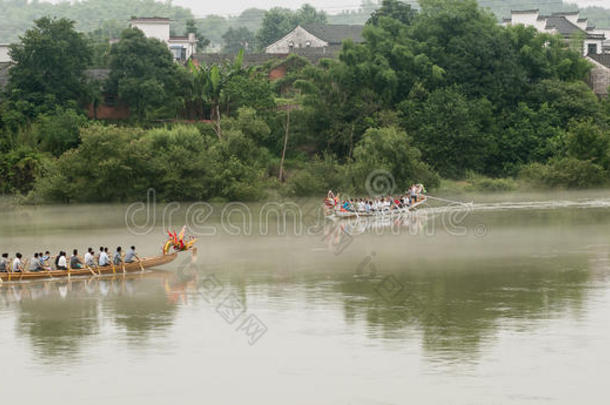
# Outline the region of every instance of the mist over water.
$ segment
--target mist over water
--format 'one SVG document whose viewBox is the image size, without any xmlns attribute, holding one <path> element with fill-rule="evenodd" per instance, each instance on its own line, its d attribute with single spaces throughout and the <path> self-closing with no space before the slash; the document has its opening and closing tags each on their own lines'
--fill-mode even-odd
<svg viewBox="0 0 610 405">
<path fill-rule="evenodd" d="M 0 212 L 0 250 L 30 256 L 34 250 L 64 250 L 135 245 L 142 256 L 158 255 L 168 227 L 178 230 L 184 222 L 201 233 L 196 264 L 186 255 L 156 270 L 136 275 L 9 284 L 0 285 L 0 360 L 12 383 L 2 385 L 3 403 L 78 403 L 200 401 L 218 404 L 253 403 L 276 404 L 403 403 L 515 403 L 551 401 L 557 403 L 600 403 L 610 365 L 608 318 L 610 314 L 610 197 L 606 192 L 498 196 L 472 195 L 458 198 L 473 204 L 445 206 L 434 204 L 407 218 L 330 222 L 314 214 L 319 201 L 299 201 L 305 231 L 295 226 L 293 217 L 260 216 L 263 204 L 247 205 L 252 221 L 242 222 L 241 212 L 223 217 L 223 206 L 214 206 L 210 215 L 189 216 L 189 204 L 180 204 L 165 219 L 167 204 L 151 207 L 156 216 L 141 235 L 133 235 L 125 221 L 128 205 L 9 207 Z M 260 320 L 258 334 L 248 333 L 247 322 Z M 148 215 L 138 211 L 132 218 L 144 226 Z"/>
</svg>

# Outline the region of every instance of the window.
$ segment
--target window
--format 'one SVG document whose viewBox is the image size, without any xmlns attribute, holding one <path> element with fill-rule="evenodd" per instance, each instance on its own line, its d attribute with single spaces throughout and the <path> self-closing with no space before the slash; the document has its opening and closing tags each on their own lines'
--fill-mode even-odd
<svg viewBox="0 0 610 405">
<path fill-rule="evenodd" d="M 305 47 L 306 46 L 308 48 L 312 47 L 311 46 L 311 41 L 306 41 Z"/>
<path fill-rule="evenodd" d="M 597 54 L 597 44 L 593 43 L 589 43 L 588 45 L 587 43 L 587 54 Z"/>
<path fill-rule="evenodd" d="M 182 46 L 178 45 L 175 45 L 170 47 L 170 51 L 172 52 L 174 59 L 175 60 L 185 60 L 186 58 L 186 50 L 187 49 Z"/>
</svg>

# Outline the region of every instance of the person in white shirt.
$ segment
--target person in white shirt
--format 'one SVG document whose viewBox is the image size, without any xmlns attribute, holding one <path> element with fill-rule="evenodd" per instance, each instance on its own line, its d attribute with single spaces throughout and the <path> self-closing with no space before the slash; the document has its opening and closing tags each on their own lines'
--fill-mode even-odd
<svg viewBox="0 0 610 405">
<path fill-rule="evenodd" d="M 57 269 L 60 270 L 67 270 L 67 261 L 65 252 L 61 251 L 57 261 Z"/>
<path fill-rule="evenodd" d="M 110 263 L 110 261 L 108 253 L 108 248 L 104 248 L 104 249 L 100 251 L 99 261 L 99 266 L 108 266 Z"/>
<path fill-rule="evenodd" d="M 20 272 L 24 269 L 23 268 L 21 260 L 22 256 L 21 253 L 16 253 L 16 256 L 12 264 L 12 271 L 15 272 Z"/>
<path fill-rule="evenodd" d="M 96 267 L 98 267 L 97 266 L 94 259 L 94 253 L 92 248 L 88 248 L 88 250 L 84 257 L 85 265 L 91 268 Z"/>
</svg>

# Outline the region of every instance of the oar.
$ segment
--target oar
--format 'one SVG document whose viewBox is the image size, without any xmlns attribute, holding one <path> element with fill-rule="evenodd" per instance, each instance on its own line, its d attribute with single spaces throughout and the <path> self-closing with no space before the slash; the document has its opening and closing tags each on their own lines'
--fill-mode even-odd
<svg viewBox="0 0 610 405">
<path fill-rule="evenodd" d="M 83 258 L 79 257 L 78 257 L 82 262 L 84 267 L 88 269 L 93 275 L 97 277 L 98 275 L 94 272 L 92 268 L 86 264 L 86 262 Z"/>
<path fill-rule="evenodd" d="M 22 265 L 21 271 L 20 278 L 19 280 L 21 281 L 27 267 L 27 265 L 29 261 L 29 259 L 25 259 L 24 263 Z"/>
<path fill-rule="evenodd" d="M 139 266 L 141 270 L 141 272 L 145 272 L 143 271 L 145 270 L 139 257 L 137 255 L 136 258 L 138 262 Z"/>
</svg>

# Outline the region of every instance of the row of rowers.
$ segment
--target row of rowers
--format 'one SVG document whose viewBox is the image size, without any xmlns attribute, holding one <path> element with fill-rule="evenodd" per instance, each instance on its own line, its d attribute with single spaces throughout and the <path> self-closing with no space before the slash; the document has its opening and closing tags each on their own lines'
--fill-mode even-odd
<svg viewBox="0 0 610 405">
<path fill-rule="evenodd" d="M 49 252 L 41 253 L 34 253 L 33 258 L 23 260 L 22 253 L 16 253 L 15 258 L 11 260 L 8 253 L 4 253 L 0 259 L 0 272 L 5 272 L 9 271 L 16 272 L 28 271 L 32 272 L 54 270 L 82 269 L 86 267 L 93 268 L 102 267 L 111 265 L 111 259 L 109 255 L 107 247 L 100 247 L 99 252 L 96 254 L 93 248 L 88 248 L 87 252 L 84 257 L 79 256 L 77 249 L 73 250 L 73 255 L 68 259 L 65 252 L 61 251 L 55 256 L 51 256 Z M 120 266 L 124 263 L 132 263 L 140 260 L 133 245 L 125 255 L 120 246 L 115 249 L 112 259 L 112 264 Z"/>
<path fill-rule="evenodd" d="M 407 194 L 394 198 L 391 196 L 372 199 L 368 198 L 364 199 L 352 199 L 343 201 L 340 207 L 342 210 L 349 211 L 369 212 L 374 211 L 381 211 L 406 208 L 409 207 L 418 202 L 418 195 L 414 193 L 411 195 Z"/>
</svg>

